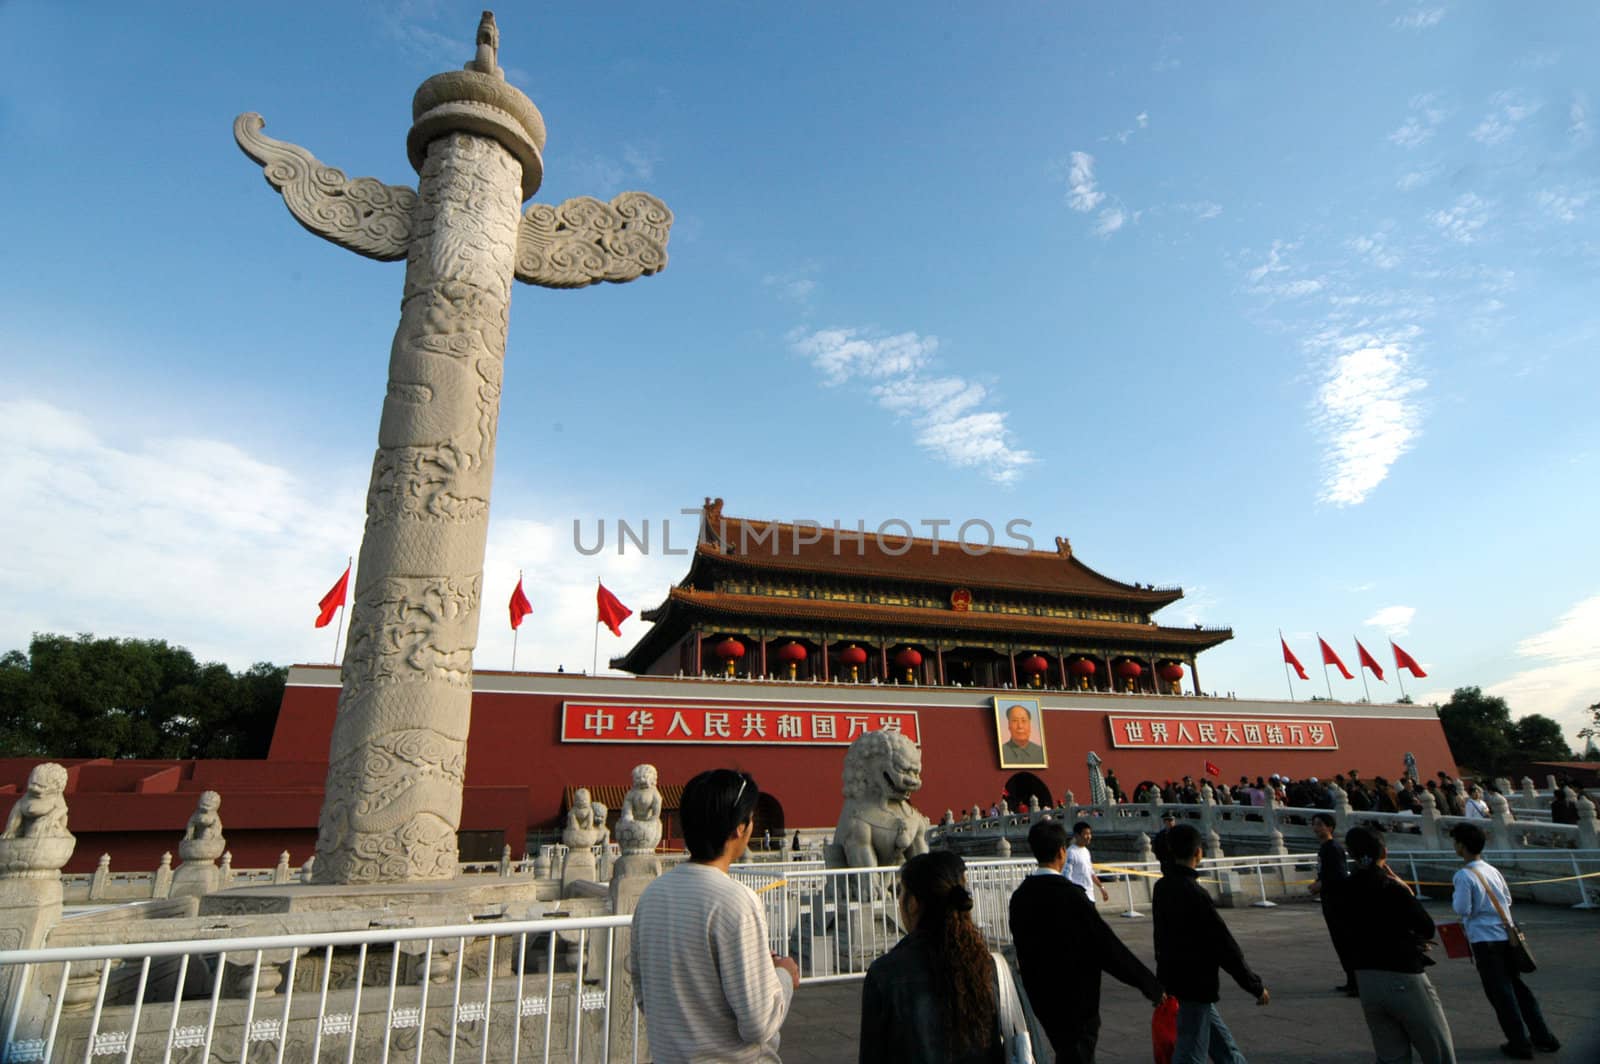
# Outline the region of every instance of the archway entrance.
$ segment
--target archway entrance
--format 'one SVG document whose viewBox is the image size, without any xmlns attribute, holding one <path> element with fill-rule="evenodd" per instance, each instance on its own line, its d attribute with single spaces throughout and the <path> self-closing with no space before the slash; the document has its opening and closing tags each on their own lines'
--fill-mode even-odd
<svg viewBox="0 0 1600 1064">
<path fill-rule="evenodd" d="M 751 848 L 759 850 L 771 849 L 780 850 L 786 846 L 784 809 L 778 799 L 771 794 L 763 791 L 759 794 L 754 815 L 754 826 L 751 839 Z"/>
<path fill-rule="evenodd" d="M 1008 779 L 1005 786 L 1006 800 L 1013 810 L 1021 803 L 1028 803 L 1030 810 L 1042 799 L 1052 805 L 1056 804 L 1052 789 L 1043 779 L 1031 772 L 1018 772 Z"/>
</svg>

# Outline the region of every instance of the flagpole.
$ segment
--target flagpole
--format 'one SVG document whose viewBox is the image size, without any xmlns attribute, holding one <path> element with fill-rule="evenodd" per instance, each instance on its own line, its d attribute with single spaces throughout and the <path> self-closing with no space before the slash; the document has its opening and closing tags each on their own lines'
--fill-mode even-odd
<svg viewBox="0 0 1600 1064">
<path fill-rule="evenodd" d="M 597 615 L 594 631 L 594 645 L 590 675 L 597 675 L 598 670 L 597 666 L 598 648 L 598 632 L 600 621 Z M 599 588 L 603 587 L 603 581 L 597 577 L 597 594 Z"/>
<path fill-rule="evenodd" d="M 1323 643 L 1320 636 L 1320 632 L 1316 632 L 1319 642 L 1319 655 L 1322 659 L 1322 664 L 1330 702 L 1334 700 L 1331 688 L 1331 680 L 1328 673 L 1327 654 L 1322 652 Z"/>
<path fill-rule="evenodd" d="M 335 625 L 335 644 L 332 661 L 335 665 L 339 664 L 339 644 L 343 629 L 343 617 L 345 609 L 345 603 L 341 602 L 338 619 Z M 347 574 L 353 566 L 353 556 L 347 556 Z M 348 588 L 344 597 L 348 601 Z"/>
<path fill-rule="evenodd" d="M 511 663 L 511 671 L 516 672 L 517 651 L 520 632 L 520 618 L 518 625 L 513 627 L 513 653 Z M 519 569 L 519 575 L 518 588 L 522 587 L 523 571 Z"/>
<path fill-rule="evenodd" d="M 1408 697 L 1404 687 L 1402 671 L 1397 657 L 1394 653 L 1395 647 L 1391 638 L 1391 651 L 1395 661 L 1395 671 L 1400 688 L 1402 693 L 1402 697 Z"/>
<path fill-rule="evenodd" d="M 1284 665 L 1286 677 L 1286 682 L 1289 692 L 1289 696 L 1292 702 L 1296 700 L 1293 692 L 1292 681 L 1289 664 L 1285 655 Z M 1287 646 L 1285 641 L 1280 627 L 1279 631 L 1280 637 L 1280 650 Z"/>
<path fill-rule="evenodd" d="M 1367 665 L 1361 660 L 1362 650 L 1358 641 L 1353 638 L 1358 648 L 1358 667 L 1361 671 L 1361 677 L 1366 701 L 1370 704 L 1371 700 L 1366 678 Z"/>
</svg>

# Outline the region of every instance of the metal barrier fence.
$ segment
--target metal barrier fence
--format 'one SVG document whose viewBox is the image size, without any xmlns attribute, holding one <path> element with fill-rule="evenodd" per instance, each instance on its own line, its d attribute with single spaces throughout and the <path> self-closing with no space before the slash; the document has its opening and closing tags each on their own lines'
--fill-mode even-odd
<svg viewBox="0 0 1600 1064">
<path fill-rule="evenodd" d="M 531 920 L 0 952 L 0 987 L 9 987 L 0 1064 L 40 1061 L 253 1061 L 294 1059 L 395 1062 L 431 1059 L 494 1061 L 637 1060 L 640 1025 L 628 982 L 616 980 L 630 915 Z M 765 907 L 771 952 L 796 958 L 807 983 L 855 979 L 904 936 L 898 909 L 897 868 L 826 869 L 813 862 L 735 865 L 731 875 L 757 892 Z M 1315 854 L 1205 858 L 1201 878 L 1235 905 L 1271 906 L 1300 894 L 1316 872 Z M 1600 850 L 1488 851 L 1484 857 L 1501 866 L 1520 900 L 1574 884 L 1579 908 L 1597 908 L 1589 895 L 1600 881 Z M 1037 865 L 1026 859 L 968 861 L 967 880 L 974 897 L 973 917 L 993 949 L 1009 945 L 1009 895 Z M 1160 869 L 1155 862 L 1113 862 L 1094 866 L 1111 899 L 1101 911 L 1140 918 Z M 1446 887 L 1459 861 L 1437 851 L 1391 852 L 1391 865 L 1417 887 Z M 1541 863 L 1556 875 L 1528 874 Z"/>
<path fill-rule="evenodd" d="M 627 915 L 323 933 L 0 952 L 0 973 L 12 977 L 3 1062 L 115 1059 L 134 1061 L 284 1060 L 290 1050 L 292 1059 L 395 1062 L 433 1060 L 525 1061 L 637 1059 L 638 1017 L 628 994 L 624 1013 L 613 996 L 618 931 L 632 924 Z"/>
</svg>

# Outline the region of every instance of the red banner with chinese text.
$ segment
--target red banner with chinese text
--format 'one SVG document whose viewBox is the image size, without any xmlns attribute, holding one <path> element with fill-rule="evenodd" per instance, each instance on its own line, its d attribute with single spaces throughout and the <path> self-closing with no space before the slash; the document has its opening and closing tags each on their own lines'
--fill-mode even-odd
<svg viewBox="0 0 1600 1064">
<path fill-rule="evenodd" d="M 917 712 L 875 707 L 869 710 L 781 707 L 739 707 L 662 704 L 567 702 L 563 704 L 562 742 L 745 744 L 846 746 L 865 731 L 896 730 L 920 744 Z"/>
<path fill-rule="evenodd" d="M 1112 745 L 1118 748 L 1160 748 L 1327 750 L 1339 748 L 1333 721 L 1320 719 L 1207 718 L 1143 716 L 1138 717 L 1108 716 Z"/>
</svg>

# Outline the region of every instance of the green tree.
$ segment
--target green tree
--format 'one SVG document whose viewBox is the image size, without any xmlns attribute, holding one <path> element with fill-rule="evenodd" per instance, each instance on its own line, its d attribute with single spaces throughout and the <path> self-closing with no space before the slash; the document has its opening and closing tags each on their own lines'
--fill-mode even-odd
<svg viewBox="0 0 1600 1064">
<path fill-rule="evenodd" d="M 288 670 L 262 662 L 237 675 L 220 663 L 199 664 L 188 650 L 157 640 L 109 639 L 41 634 L 32 638 L 27 655 L 15 650 L 0 657 L 0 755 L 116 758 L 263 757 L 268 747 Z"/>
<path fill-rule="evenodd" d="M 1518 760 L 1535 761 L 1559 761 L 1568 760 L 1573 756 L 1559 723 L 1551 718 L 1535 713 L 1516 720 L 1513 725 L 1512 744 Z"/>
<path fill-rule="evenodd" d="M 1510 753 L 1512 729 L 1509 706 L 1503 698 L 1485 695 L 1478 686 L 1456 688 L 1448 702 L 1439 708 L 1439 717 L 1452 752 L 1461 768 L 1483 775 L 1494 775 Z"/>
</svg>

